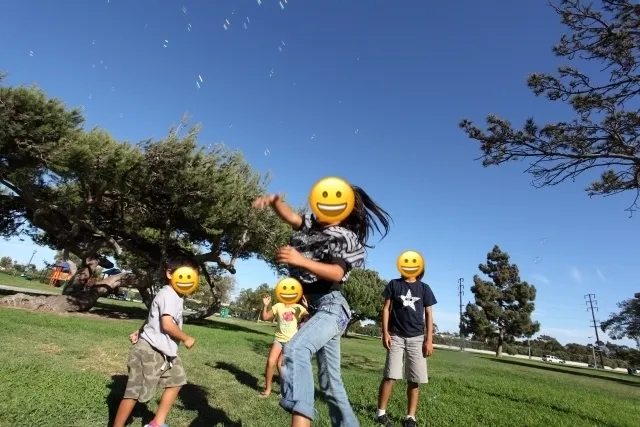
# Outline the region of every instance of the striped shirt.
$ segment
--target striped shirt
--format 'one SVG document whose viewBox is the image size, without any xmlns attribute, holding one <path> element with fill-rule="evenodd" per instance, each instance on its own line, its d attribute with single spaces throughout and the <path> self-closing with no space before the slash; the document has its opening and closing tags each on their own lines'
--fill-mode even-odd
<svg viewBox="0 0 640 427">
<path fill-rule="evenodd" d="M 344 268 L 345 274 L 341 281 L 334 283 L 320 279 L 309 271 L 295 267 L 290 268 L 290 275 L 300 281 L 304 288 L 306 294 L 323 294 L 335 290 L 340 290 L 341 284 L 347 280 L 350 269 L 363 267 L 366 255 L 364 247 L 360 243 L 355 233 L 341 226 L 333 226 L 325 227 L 315 221 L 315 217 L 311 214 L 305 214 L 303 218 L 303 222 L 299 230 L 294 233 L 289 244 L 299 251 L 304 257 L 321 262 L 340 265 Z"/>
</svg>

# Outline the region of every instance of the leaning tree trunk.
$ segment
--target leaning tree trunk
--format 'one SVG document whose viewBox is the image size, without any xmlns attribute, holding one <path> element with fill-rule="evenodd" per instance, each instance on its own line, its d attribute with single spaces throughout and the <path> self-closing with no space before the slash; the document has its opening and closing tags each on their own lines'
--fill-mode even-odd
<svg viewBox="0 0 640 427">
<path fill-rule="evenodd" d="M 74 292 L 66 295 L 54 296 L 34 296 L 26 295 L 21 293 L 5 297 L 0 299 L 0 305 L 31 309 L 41 311 L 62 312 L 85 312 L 90 310 L 95 304 L 100 297 L 104 297 L 113 292 L 116 288 L 123 287 L 134 287 L 138 280 L 135 275 L 127 273 L 110 276 L 92 284 L 88 284 L 87 287 L 81 290 L 74 288 Z"/>
<path fill-rule="evenodd" d="M 212 315 L 217 312 L 220 308 L 220 301 L 213 301 L 209 307 L 200 310 L 184 317 L 184 322 L 186 323 L 204 319 Z"/>
<path fill-rule="evenodd" d="M 100 297 L 105 297 L 120 287 L 141 287 L 145 286 L 137 275 L 126 273 L 114 275 L 98 281 L 92 282 L 92 278 L 100 264 L 100 260 L 95 257 L 89 257 L 83 261 L 82 265 L 77 269 L 74 263 L 70 268 L 74 274 L 62 291 L 62 296 L 31 296 L 20 293 L 0 299 L 0 305 L 18 307 L 42 311 L 61 312 L 85 312 L 90 310 Z M 144 301 L 148 293 L 148 289 L 139 289 Z"/>
<path fill-rule="evenodd" d="M 72 277 L 62 289 L 62 295 L 70 296 L 81 293 L 85 288 L 95 273 L 99 265 L 99 259 L 87 259 L 82 264 L 75 272 L 72 272 Z"/>
<path fill-rule="evenodd" d="M 205 279 L 205 280 L 209 286 L 212 293 L 212 300 L 208 308 L 203 309 L 191 314 L 184 317 L 184 323 L 192 322 L 198 320 L 204 319 L 212 315 L 220 309 L 221 302 L 220 293 L 216 287 L 214 282 L 211 277 L 207 269 L 205 264 L 201 263 L 200 268 Z"/>
</svg>

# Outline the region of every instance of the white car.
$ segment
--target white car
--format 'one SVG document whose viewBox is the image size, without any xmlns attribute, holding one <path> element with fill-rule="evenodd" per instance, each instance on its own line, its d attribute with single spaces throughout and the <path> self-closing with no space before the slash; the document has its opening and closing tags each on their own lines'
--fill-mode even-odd
<svg viewBox="0 0 640 427">
<path fill-rule="evenodd" d="M 543 361 L 545 362 L 558 363 L 562 364 L 567 363 L 564 360 L 552 355 L 543 355 L 542 360 Z"/>
</svg>

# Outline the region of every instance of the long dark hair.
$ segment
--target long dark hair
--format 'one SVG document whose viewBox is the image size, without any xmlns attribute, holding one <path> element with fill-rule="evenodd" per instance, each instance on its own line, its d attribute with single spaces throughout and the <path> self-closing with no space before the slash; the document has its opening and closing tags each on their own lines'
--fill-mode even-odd
<svg viewBox="0 0 640 427">
<path fill-rule="evenodd" d="M 344 227 L 350 230 L 356 234 L 359 242 L 366 247 L 372 247 L 367 245 L 368 239 L 375 229 L 378 233 L 382 234 L 381 240 L 388 234 L 392 220 L 389 214 L 374 201 L 369 196 L 362 188 L 356 186 L 352 186 L 355 194 L 355 205 L 350 215 L 340 224 Z M 378 223 L 378 221 L 384 230 L 384 234 Z"/>
</svg>

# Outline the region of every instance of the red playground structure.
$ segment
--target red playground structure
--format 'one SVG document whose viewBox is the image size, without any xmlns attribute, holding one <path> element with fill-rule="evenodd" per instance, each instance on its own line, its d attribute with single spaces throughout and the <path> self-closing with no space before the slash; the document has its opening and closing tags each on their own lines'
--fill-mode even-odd
<svg viewBox="0 0 640 427">
<path fill-rule="evenodd" d="M 66 281 L 72 277 L 70 268 L 70 264 L 66 262 L 60 262 L 54 266 L 50 279 L 49 285 L 55 287 L 59 287 L 63 285 L 65 281 Z"/>
</svg>

